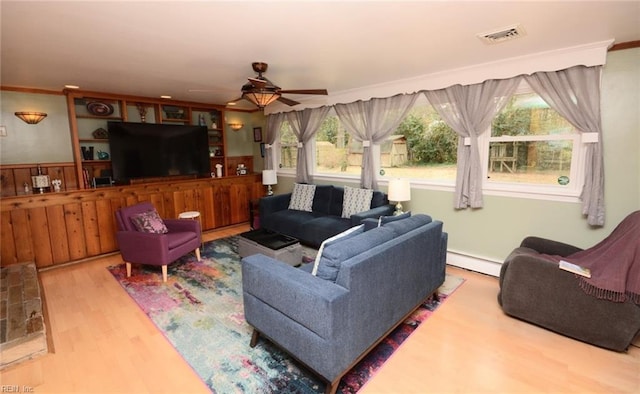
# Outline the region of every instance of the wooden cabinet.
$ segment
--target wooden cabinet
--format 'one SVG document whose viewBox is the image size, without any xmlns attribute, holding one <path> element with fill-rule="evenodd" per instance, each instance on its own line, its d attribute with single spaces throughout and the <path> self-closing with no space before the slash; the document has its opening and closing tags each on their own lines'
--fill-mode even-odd
<svg viewBox="0 0 640 394">
<path fill-rule="evenodd" d="M 200 211 L 203 229 L 207 230 L 249 221 L 249 202 L 264 195 L 264 187 L 261 182 L 261 175 L 231 176 L 223 178 L 151 183 L 127 186 L 3 198 L 0 202 L 0 241 L 2 245 L 0 259 L 2 266 L 34 260 L 38 267 L 56 265 L 117 251 L 115 213 L 116 209 L 144 201 L 151 202 L 163 218 L 177 218 L 181 212 L 195 210 Z"/>
</svg>

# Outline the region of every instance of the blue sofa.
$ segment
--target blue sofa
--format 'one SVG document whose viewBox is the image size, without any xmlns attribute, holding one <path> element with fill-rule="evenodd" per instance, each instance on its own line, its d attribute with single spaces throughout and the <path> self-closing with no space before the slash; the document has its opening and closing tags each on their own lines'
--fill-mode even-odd
<svg viewBox="0 0 640 394">
<path fill-rule="evenodd" d="M 338 269 L 335 281 L 313 276 L 308 269 L 294 267 L 261 254 L 245 257 L 242 261 L 243 294 L 245 318 L 254 329 L 250 345 L 254 347 L 261 336 L 266 337 L 316 373 L 327 382 L 326 393 L 334 393 L 343 375 L 431 295 L 435 293 L 444 280 L 447 237 L 441 221 L 432 221 L 428 215 L 415 215 L 408 218 L 388 223 L 325 246 L 320 263 L 332 264 Z"/>
<path fill-rule="evenodd" d="M 389 203 L 385 193 L 378 191 L 374 191 L 370 210 L 353 215 L 349 218 L 341 218 L 343 203 L 344 187 L 329 185 L 316 185 L 313 203 L 312 212 L 301 211 L 288 209 L 291 197 L 291 193 L 275 195 L 261 198 L 259 204 L 260 226 L 263 228 L 297 238 L 303 243 L 316 248 L 326 239 L 344 231 L 349 228 L 360 224 L 365 218 L 376 218 L 393 214 L 394 206 Z"/>
</svg>

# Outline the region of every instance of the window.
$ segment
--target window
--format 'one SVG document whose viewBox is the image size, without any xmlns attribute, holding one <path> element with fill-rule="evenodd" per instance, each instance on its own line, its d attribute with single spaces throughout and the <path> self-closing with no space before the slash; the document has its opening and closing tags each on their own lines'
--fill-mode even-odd
<svg viewBox="0 0 640 394">
<path fill-rule="evenodd" d="M 281 126 L 279 136 L 279 154 L 278 158 L 279 162 L 279 168 L 284 169 L 295 170 L 297 161 L 297 138 L 293 131 L 289 122 L 285 120 Z"/>
<path fill-rule="evenodd" d="M 442 181 L 451 184 L 455 181 L 456 174 L 457 134 L 444 122 L 422 95 L 408 116 L 380 148 L 380 180 L 396 177 Z M 363 150 L 362 143 L 351 138 L 332 109 L 316 135 L 315 141 L 316 167 L 314 173 L 322 175 L 344 175 L 356 178 L 360 176 Z"/>
<path fill-rule="evenodd" d="M 428 102 L 422 94 L 417 100 L 413 108 L 396 130 L 381 147 L 380 158 L 382 179 L 398 177 L 452 184 L 455 182 L 458 138 L 457 133 L 445 123 L 436 111 Z"/>
<path fill-rule="evenodd" d="M 582 150 L 580 135 L 569 122 L 546 104 L 538 94 L 527 91 L 513 95 L 505 107 L 493 120 L 490 135 L 481 141 L 481 151 L 485 152 L 487 175 L 486 189 L 519 190 L 534 192 L 550 192 L 556 194 L 577 194 L 581 185 L 578 169 Z"/>
<path fill-rule="evenodd" d="M 567 121 L 543 101 L 526 83 L 522 82 L 517 92 L 492 122 L 491 129 L 479 137 L 479 149 L 485 173 L 484 191 L 489 193 L 533 197 L 544 195 L 548 196 L 577 197 L 581 191 L 583 176 L 584 151 L 580 133 Z M 453 187 L 457 174 L 457 164 L 458 134 L 446 124 L 422 94 L 408 115 L 393 134 L 380 147 L 380 182 L 396 177 L 409 178 L 414 185 L 418 184 Z M 314 175 L 341 175 L 355 179 L 360 177 L 362 158 L 362 144 L 349 135 L 332 109 L 314 138 L 315 167 L 312 171 Z M 280 169 L 295 171 L 297 151 L 297 140 L 286 120 L 280 130 Z"/>
<path fill-rule="evenodd" d="M 362 150 L 361 143 L 353 140 L 341 123 L 338 117 L 332 108 L 324 121 L 315 137 L 315 152 L 316 162 L 315 174 L 349 175 L 357 178 L 360 174 L 362 158 Z"/>
</svg>

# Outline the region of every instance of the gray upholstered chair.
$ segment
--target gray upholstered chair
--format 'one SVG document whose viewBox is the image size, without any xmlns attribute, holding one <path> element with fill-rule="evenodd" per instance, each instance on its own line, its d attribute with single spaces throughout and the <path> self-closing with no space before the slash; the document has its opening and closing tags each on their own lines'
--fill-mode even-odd
<svg viewBox="0 0 640 394">
<path fill-rule="evenodd" d="M 575 274 L 559 269 L 558 263 L 541 257 L 540 254 L 555 255 L 565 257 L 583 249 L 563 243 L 536 237 L 527 237 L 507 258 L 501 268 L 499 284 L 498 302 L 506 314 L 573 338 L 601 347 L 618 351 L 625 351 L 640 331 L 640 307 L 631 301 L 615 302 L 597 298 L 586 293 L 579 286 Z"/>
</svg>

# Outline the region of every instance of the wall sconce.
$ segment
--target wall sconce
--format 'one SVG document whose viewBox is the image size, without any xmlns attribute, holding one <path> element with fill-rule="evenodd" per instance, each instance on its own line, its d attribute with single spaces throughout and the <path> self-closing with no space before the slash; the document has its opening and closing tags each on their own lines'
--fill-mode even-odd
<svg viewBox="0 0 640 394">
<path fill-rule="evenodd" d="M 42 112 L 15 112 L 15 116 L 16 116 L 25 122 L 29 124 L 37 124 L 47 116 L 47 114 Z"/>
<path fill-rule="evenodd" d="M 244 125 L 241 123 L 229 123 L 230 128 L 234 131 L 239 131 Z"/>
</svg>

